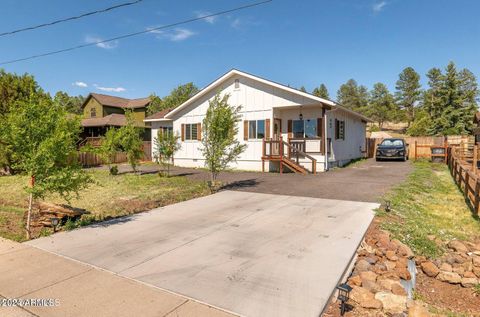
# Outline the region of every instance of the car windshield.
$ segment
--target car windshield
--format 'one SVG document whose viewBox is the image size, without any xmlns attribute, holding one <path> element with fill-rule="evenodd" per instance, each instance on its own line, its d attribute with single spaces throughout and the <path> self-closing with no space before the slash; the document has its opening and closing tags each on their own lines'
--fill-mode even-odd
<svg viewBox="0 0 480 317">
<path fill-rule="evenodd" d="M 380 144 L 383 146 L 403 146 L 403 140 L 397 139 L 386 139 Z"/>
</svg>

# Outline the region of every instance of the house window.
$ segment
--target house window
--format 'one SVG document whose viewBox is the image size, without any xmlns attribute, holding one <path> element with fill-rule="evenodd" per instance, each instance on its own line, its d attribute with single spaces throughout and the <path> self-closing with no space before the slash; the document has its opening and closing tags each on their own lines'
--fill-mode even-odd
<svg viewBox="0 0 480 317">
<path fill-rule="evenodd" d="M 198 140 L 198 128 L 196 123 L 194 124 L 185 124 L 185 140 Z"/>
<path fill-rule="evenodd" d="M 96 116 L 96 108 L 91 108 L 90 111 L 90 116 L 91 118 L 95 118 Z"/>
<path fill-rule="evenodd" d="M 293 120 L 292 125 L 292 130 L 294 139 L 295 138 L 315 138 L 318 136 L 317 131 L 317 120 L 315 119 L 307 119 L 305 120 Z"/>
<path fill-rule="evenodd" d="M 240 87 L 239 79 L 235 79 L 234 86 L 235 89 L 239 89 Z"/>
<path fill-rule="evenodd" d="M 343 120 L 339 120 L 335 119 L 335 139 L 338 140 L 345 140 L 345 121 Z"/>
<path fill-rule="evenodd" d="M 251 139 L 263 139 L 265 136 L 265 120 L 253 120 L 248 122 L 248 138 Z"/>
<path fill-rule="evenodd" d="M 160 127 L 159 130 L 159 134 L 164 135 L 166 136 L 174 134 L 173 133 L 173 127 Z"/>
</svg>

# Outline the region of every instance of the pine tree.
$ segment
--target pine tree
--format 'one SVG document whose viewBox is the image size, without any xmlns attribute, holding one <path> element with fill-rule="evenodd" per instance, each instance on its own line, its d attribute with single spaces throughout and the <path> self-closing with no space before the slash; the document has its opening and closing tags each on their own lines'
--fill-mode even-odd
<svg viewBox="0 0 480 317">
<path fill-rule="evenodd" d="M 303 86 L 302 86 L 298 89 L 303 92 L 307 92 L 306 88 Z"/>
<path fill-rule="evenodd" d="M 410 124 L 414 121 L 415 117 L 415 109 L 420 101 L 422 92 L 420 82 L 419 83 L 420 78 L 419 74 L 411 67 L 407 67 L 400 73 L 399 78 L 396 84 L 396 90 L 397 90 L 395 94 L 397 103 L 401 109 L 405 111 L 405 116 L 408 123 L 408 127 L 410 127 Z"/>
<path fill-rule="evenodd" d="M 321 85 L 313 90 L 312 94 L 318 97 L 326 99 L 330 99 L 328 90 L 326 86 L 322 83 Z"/>
<path fill-rule="evenodd" d="M 337 101 L 343 106 L 354 111 L 364 114 L 368 111 L 368 100 L 369 98 L 368 93 L 368 89 L 364 86 L 356 84 L 358 83 L 353 79 L 351 79 L 341 86 L 337 93 Z"/>
<path fill-rule="evenodd" d="M 378 123 L 380 128 L 382 128 L 383 124 L 387 121 L 394 119 L 397 111 L 396 106 L 393 95 L 389 91 L 387 87 L 382 83 L 376 83 L 373 88 L 370 94 L 370 105 L 367 114 L 370 118 Z"/>
</svg>

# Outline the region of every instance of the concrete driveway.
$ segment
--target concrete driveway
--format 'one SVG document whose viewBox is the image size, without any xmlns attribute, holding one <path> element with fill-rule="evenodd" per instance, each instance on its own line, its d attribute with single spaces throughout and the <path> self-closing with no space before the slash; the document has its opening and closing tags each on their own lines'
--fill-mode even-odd
<svg viewBox="0 0 480 317">
<path fill-rule="evenodd" d="M 373 217 L 373 210 L 378 204 L 370 203 L 232 191 L 224 191 L 217 194 L 172 205 L 139 214 L 27 242 L 33 246 L 111 271 L 124 277 L 131 278 L 243 316 L 319 316 L 348 265 Z"/>
</svg>

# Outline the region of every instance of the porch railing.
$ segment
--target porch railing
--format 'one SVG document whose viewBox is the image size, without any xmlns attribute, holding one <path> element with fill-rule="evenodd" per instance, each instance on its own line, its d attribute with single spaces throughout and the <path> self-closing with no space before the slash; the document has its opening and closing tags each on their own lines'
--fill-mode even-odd
<svg viewBox="0 0 480 317">
<path fill-rule="evenodd" d="M 282 137 L 278 139 L 263 139 L 263 158 L 268 159 L 279 160 L 279 161 L 287 159 L 291 162 L 295 163 L 298 166 L 303 167 L 300 162 L 300 159 L 307 159 L 311 161 L 311 168 L 310 172 L 316 175 L 316 164 L 317 160 L 303 151 L 301 142 L 285 142 Z M 303 149 L 305 149 L 304 144 L 303 142 Z"/>
</svg>

